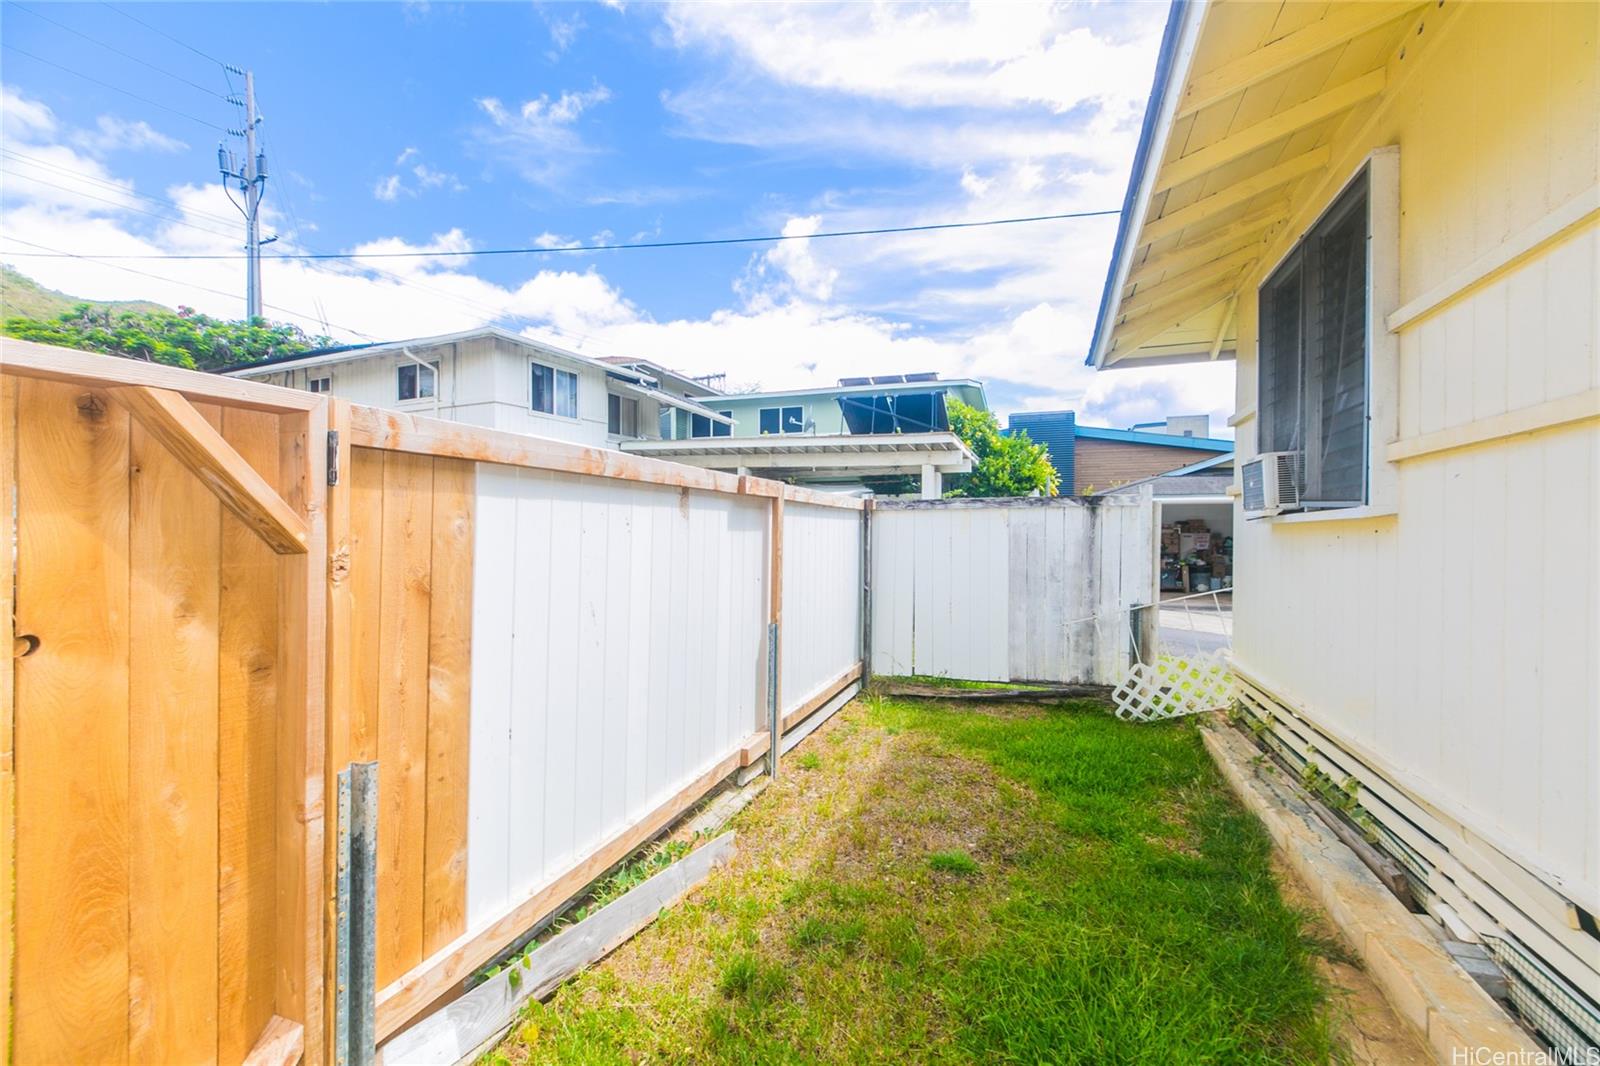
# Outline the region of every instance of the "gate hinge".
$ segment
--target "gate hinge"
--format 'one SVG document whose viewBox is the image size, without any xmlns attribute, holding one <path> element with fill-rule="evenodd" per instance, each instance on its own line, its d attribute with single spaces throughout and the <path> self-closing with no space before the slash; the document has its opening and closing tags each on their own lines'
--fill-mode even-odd
<svg viewBox="0 0 1600 1066">
<path fill-rule="evenodd" d="M 339 475 L 338 463 L 339 449 L 339 434 L 337 430 L 329 430 L 327 434 L 327 485 L 332 486 L 338 485 Z"/>
</svg>

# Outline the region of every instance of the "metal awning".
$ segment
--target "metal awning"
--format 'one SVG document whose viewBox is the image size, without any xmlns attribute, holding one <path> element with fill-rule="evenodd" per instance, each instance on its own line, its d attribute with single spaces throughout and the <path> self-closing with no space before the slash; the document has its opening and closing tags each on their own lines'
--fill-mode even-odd
<svg viewBox="0 0 1600 1066">
<path fill-rule="evenodd" d="M 608 388 L 645 398 L 707 418 L 714 422 L 732 427 L 736 424 L 735 420 L 710 409 L 691 399 L 676 396 L 658 389 L 625 381 L 610 373 L 608 377 Z"/>
<path fill-rule="evenodd" d="M 1407 0 L 1345 0 L 1329 4 L 1220 4 L 1174 0 L 1164 38 L 1087 363 L 1100 368 L 1231 358 L 1237 343 L 1235 311 L 1241 287 L 1254 277 L 1297 210 L 1344 164 L 1331 156 L 1336 131 L 1373 114 L 1400 77 L 1402 57 L 1434 5 Z"/>
<path fill-rule="evenodd" d="M 623 441 L 623 451 L 715 469 L 747 469 L 803 471 L 818 476 L 868 476 L 891 473 L 914 473 L 929 465 L 942 473 L 970 472 L 976 457 L 953 432 L 930 433 L 870 435 L 832 435 L 780 434 L 755 437 L 694 438 L 686 440 L 647 440 Z"/>
</svg>

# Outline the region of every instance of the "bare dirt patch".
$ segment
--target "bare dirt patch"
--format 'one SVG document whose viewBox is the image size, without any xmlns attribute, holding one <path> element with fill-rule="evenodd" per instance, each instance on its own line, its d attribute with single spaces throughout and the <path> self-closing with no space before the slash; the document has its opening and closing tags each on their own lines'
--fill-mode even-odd
<svg viewBox="0 0 1600 1066">
<path fill-rule="evenodd" d="M 1352 961 L 1326 956 L 1318 959 L 1318 966 L 1333 990 L 1332 1018 L 1350 1061 L 1358 1066 L 1427 1066 L 1434 1062 L 1413 1030 L 1397 1016 L 1370 976 Z M 1273 871 L 1285 902 L 1305 912 L 1311 934 L 1341 944 L 1339 933 L 1315 898 L 1283 859 L 1274 853 Z"/>
</svg>

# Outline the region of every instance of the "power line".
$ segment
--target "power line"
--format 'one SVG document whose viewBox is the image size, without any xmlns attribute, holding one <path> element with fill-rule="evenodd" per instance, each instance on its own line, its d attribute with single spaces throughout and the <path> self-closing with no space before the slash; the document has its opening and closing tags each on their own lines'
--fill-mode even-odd
<svg viewBox="0 0 1600 1066">
<path fill-rule="evenodd" d="M 818 239 L 934 232 L 1119 215 L 1120 209 L 1103 210 L 909 226 L 827 231 L 810 234 L 783 234 L 711 239 L 580 245 L 556 247 L 520 247 L 473 250 L 329 253 L 286 253 L 275 257 L 282 259 L 319 260 L 404 259 L 415 258 L 460 258 L 477 256 L 533 255 L 739 245 Z M 244 258 L 236 255 L 196 254 L 108 255 L 107 259 L 222 260 Z"/>
<path fill-rule="evenodd" d="M 39 56 L 6 42 L 0 42 L 0 47 L 95 84 L 119 93 L 146 104 L 168 112 L 214 130 L 227 133 L 225 128 L 180 110 L 158 102 L 58 63 Z"/>
<path fill-rule="evenodd" d="M 232 233 L 195 224 L 180 217 L 151 211 L 132 205 L 93 195 L 85 191 L 54 183 L 32 175 L 12 171 L 0 173 L 15 179 L 26 180 L 82 198 L 110 205 L 121 210 L 130 211 L 210 234 L 226 237 L 234 237 Z"/>
<path fill-rule="evenodd" d="M 7 234 L 3 239 L 54 253 L 54 257 L 64 257 L 99 263 L 110 268 L 236 300 L 236 294 L 124 266 L 95 257 L 66 252 Z M 314 316 L 305 312 L 272 304 L 264 304 L 265 307 L 310 321 L 316 320 Z M 372 341 L 380 339 L 370 334 L 334 323 L 328 323 L 332 328 Z M 26 254 L 27 253 L 0 252 L 4 256 L 14 256 Z"/>
<path fill-rule="evenodd" d="M 571 342 L 595 342 L 596 338 L 545 324 L 533 316 L 518 313 L 425 284 L 373 265 L 356 268 L 389 280 L 403 287 L 430 294 L 457 306 L 484 316 L 486 321 L 526 322 Z M 154 204 L 171 207 L 199 219 L 205 219 L 232 226 L 234 219 L 193 210 L 173 200 L 139 193 L 113 183 L 87 176 L 5 148 L 0 148 L 0 155 L 54 171 L 75 180 L 90 183 L 120 194 L 136 197 Z M 0 176 L 6 175 L 35 182 L 58 190 L 209 234 L 232 238 L 237 236 L 231 232 L 198 225 L 182 217 L 145 210 L 67 186 L 51 183 L 31 174 L 0 171 Z M 326 322 L 326 316 L 319 299 L 313 296 L 317 303 L 316 320 Z M 291 201 L 289 208 L 295 229 L 301 229 Z M 266 258 L 277 259 L 284 256 L 268 252 Z M 314 250 L 309 244 L 301 242 L 301 246 Z"/>
<path fill-rule="evenodd" d="M 12 0 L 8 0 L 9 6 L 20 10 L 107 50 L 207 94 L 227 101 L 225 95 L 98 39 L 77 29 Z"/>
<path fill-rule="evenodd" d="M 102 2 L 103 6 L 196 54 L 227 69 L 227 65 L 223 61 L 139 18 L 109 3 Z"/>
<path fill-rule="evenodd" d="M 62 167 L 36 157 L 16 152 L 8 148 L 0 147 L 0 155 L 15 161 L 54 172 L 76 181 L 92 185 L 159 205 L 172 207 L 194 217 L 208 220 L 231 226 L 235 224 L 235 218 L 193 209 L 171 199 L 138 192 L 111 181 L 101 179 Z M 31 175 L 11 171 L 13 176 L 33 179 Z"/>
</svg>

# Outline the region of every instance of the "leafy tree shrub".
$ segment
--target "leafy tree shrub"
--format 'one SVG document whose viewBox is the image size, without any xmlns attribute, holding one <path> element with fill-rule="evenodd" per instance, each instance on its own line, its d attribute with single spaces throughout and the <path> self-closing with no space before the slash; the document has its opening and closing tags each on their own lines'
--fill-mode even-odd
<svg viewBox="0 0 1600 1066">
<path fill-rule="evenodd" d="M 326 336 L 309 336 L 296 326 L 259 319 L 248 322 L 216 319 L 182 306 L 175 312 L 114 309 L 83 303 L 51 320 L 9 315 L 0 326 L 0 332 L 15 338 L 191 369 L 210 370 L 304 351 L 330 343 Z"/>
<path fill-rule="evenodd" d="M 1036 490 L 1043 495 L 1058 495 L 1059 476 L 1050 461 L 1045 446 L 1032 441 L 1025 431 L 1018 430 L 1009 435 L 1002 434 L 997 419 L 991 412 L 980 410 L 947 396 L 946 405 L 951 429 L 973 452 L 977 460 L 972 473 L 952 476 L 948 481 L 952 486 L 946 495 L 957 497 L 1003 497 L 1032 495 Z"/>
</svg>

